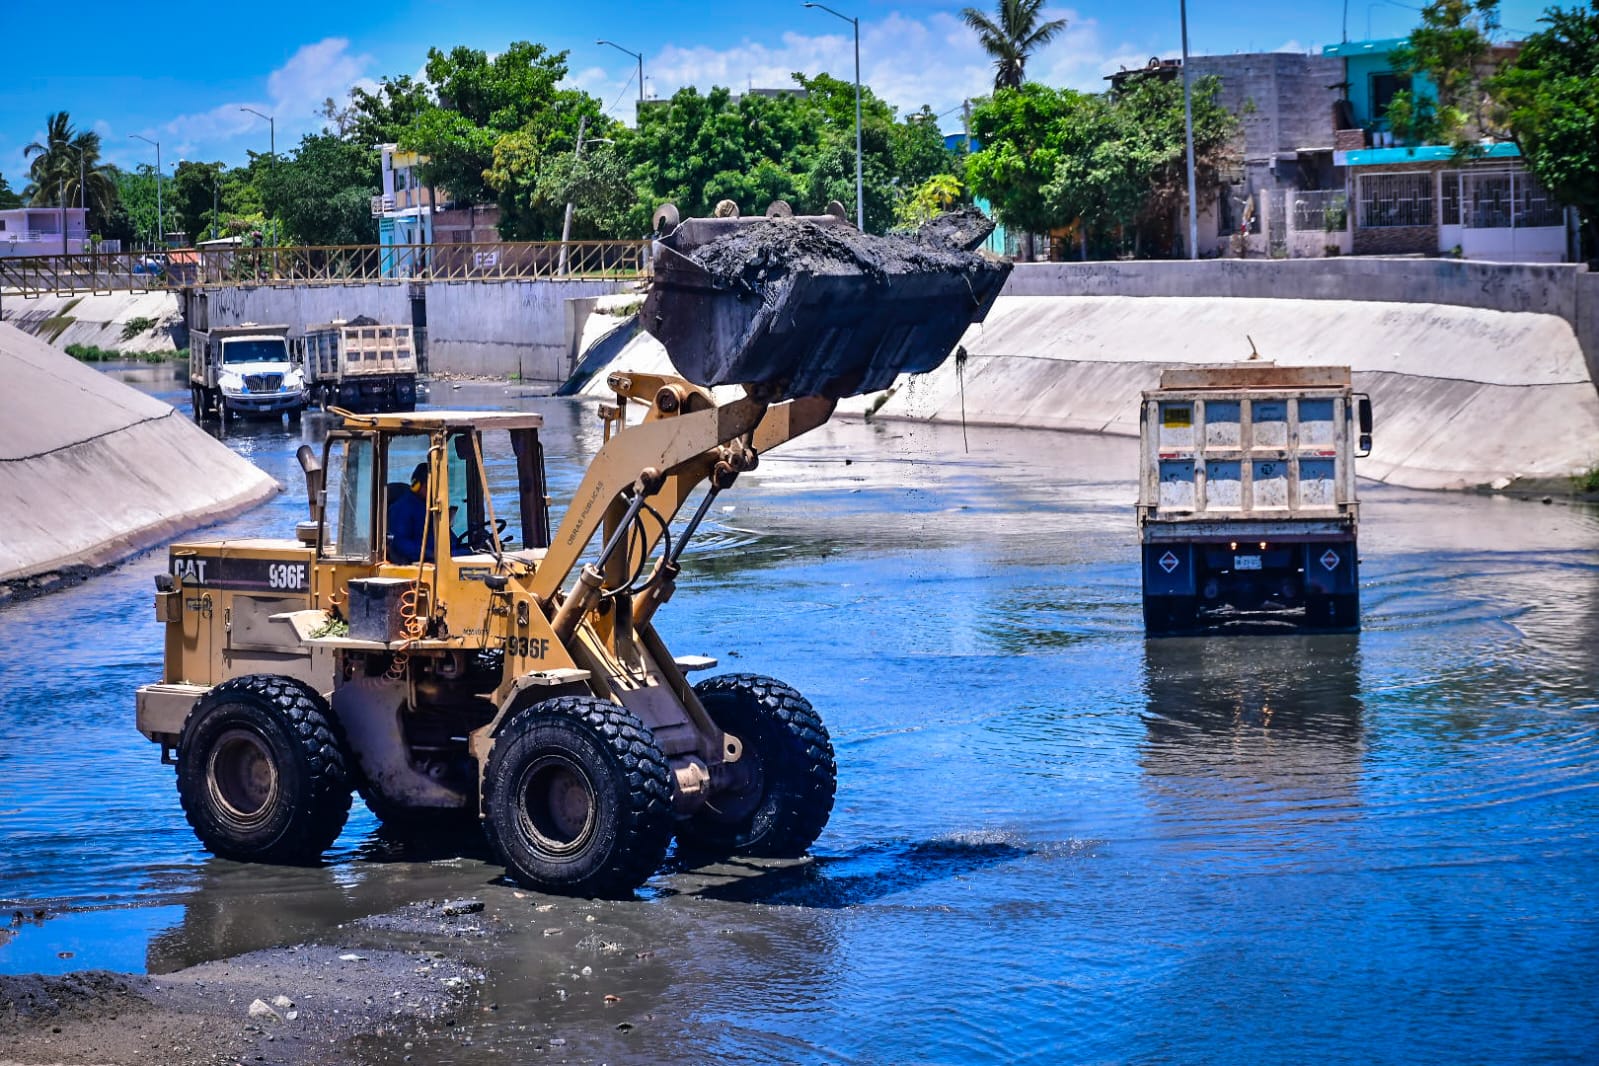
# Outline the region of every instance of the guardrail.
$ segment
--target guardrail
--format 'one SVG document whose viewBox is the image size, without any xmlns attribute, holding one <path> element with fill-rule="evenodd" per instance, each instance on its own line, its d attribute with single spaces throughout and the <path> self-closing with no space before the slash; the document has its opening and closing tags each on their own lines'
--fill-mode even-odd
<svg viewBox="0 0 1599 1066">
<path fill-rule="evenodd" d="M 649 241 L 573 241 L 295 247 L 244 247 L 170 250 L 150 253 L 109 253 L 0 257 L 0 287 L 29 296 L 57 293 L 170 290 L 268 285 L 321 285 L 415 281 L 476 281 L 566 279 L 631 279 L 649 276 Z"/>
</svg>

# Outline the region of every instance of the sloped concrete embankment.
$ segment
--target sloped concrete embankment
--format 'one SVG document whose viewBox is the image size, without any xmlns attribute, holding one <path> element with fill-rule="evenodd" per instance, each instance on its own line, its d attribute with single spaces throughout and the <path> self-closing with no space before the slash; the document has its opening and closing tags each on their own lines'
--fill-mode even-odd
<svg viewBox="0 0 1599 1066">
<path fill-rule="evenodd" d="M 1425 304 L 1386 304 L 1333 300 L 1200 299 L 1165 297 L 1004 297 L 964 341 L 969 357 L 963 369 L 952 359 L 929 375 L 904 382 L 876 411 L 878 417 L 957 422 L 963 415 L 971 423 L 1137 435 L 1141 391 L 1154 387 L 1165 365 L 1248 360 L 1252 344 L 1262 357 L 1284 365 L 1350 365 L 1357 389 L 1371 394 L 1377 424 L 1372 455 L 1360 462 L 1361 475 L 1417 488 L 1465 488 L 1521 478 L 1558 478 L 1583 470 L 1599 459 L 1599 398 L 1571 326 L 1560 316 Z"/>
<path fill-rule="evenodd" d="M 169 353 L 187 346 L 187 333 L 176 294 L 168 292 L 124 292 L 72 295 L 49 295 L 27 298 L 8 292 L 0 303 L 0 319 L 57 348 L 78 345 L 129 353 Z"/>
<path fill-rule="evenodd" d="M 842 404 L 843 413 L 888 418 L 1137 435 L 1141 392 L 1156 385 L 1162 368 L 1173 364 L 1226 362 L 1249 358 L 1252 344 L 1262 357 L 1287 365 L 1351 365 L 1358 388 L 1372 395 L 1377 423 L 1373 455 L 1360 461 L 1361 475 L 1416 488 L 1467 488 L 1510 480 L 1565 477 L 1599 461 L 1599 399 L 1573 325 L 1563 314 L 1435 304 L 1316 299 L 1003 295 L 985 322 L 967 331 L 965 366 L 952 359 L 928 375 L 902 380 L 889 396 L 860 397 Z M 605 374 L 614 370 L 674 372 L 660 344 L 640 333 L 606 368 L 592 375 L 583 392 L 603 396 Z"/>
<path fill-rule="evenodd" d="M 11 326 L 0 325 L 0 472 L 0 586 L 51 572 L 104 565 L 198 525 L 242 511 L 280 491 L 279 483 L 198 428 L 174 408 L 113 380 Z"/>
</svg>

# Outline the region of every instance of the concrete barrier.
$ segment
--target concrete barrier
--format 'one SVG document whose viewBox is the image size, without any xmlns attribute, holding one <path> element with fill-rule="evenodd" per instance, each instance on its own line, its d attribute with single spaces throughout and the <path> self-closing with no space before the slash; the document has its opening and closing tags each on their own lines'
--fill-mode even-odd
<svg viewBox="0 0 1599 1066">
<path fill-rule="evenodd" d="M 576 365 L 572 335 L 579 325 L 567 302 L 619 292 L 629 282 L 549 279 L 300 286 L 269 286 L 211 289 L 192 294 L 186 320 L 195 328 L 254 323 L 287 323 L 296 337 L 310 326 L 364 314 L 380 322 L 414 324 L 417 320 L 412 295 L 420 292 L 425 304 L 420 310 L 428 332 L 428 367 L 431 373 L 491 376 L 545 382 L 563 382 Z"/>
<path fill-rule="evenodd" d="M 1580 264 L 1510 264 L 1427 258 L 1332 257 L 1292 260 L 1148 261 L 1020 264 L 1013 270 L 1003 294 L 1009 296 L 1093 296 L 1294 299 L 1441 305 L 1558 316 L 1574 328 L 1592 379 L 1599 385 L 1599 279 Z"/>
<path fill-rule="evenodd" d="M 430 366 L 433 371 L 502 377 L 515 376 L 527 381 L 563 382 L 575 367 L 568 333 L 573 327 L 566 301 L 618 292 L 628 283 L 603 281 L 565 280 L 511 281 L 431 283 L 427 289 L 427 318 L 429 334 Z"/>
<path fill-rule="evenodd" d="M 0 585 L 58 570 L 104 565 L 191 528 L 241 511 L 281 491 L 277 482 L 194 425 L 176 409 L 113 380 L 11 326 L 0 324 L 0 379 L 7 385 L 0 393 L 0 500 L 5 500 L 0 539 Z"/>
<path fill-rule="evenodd" d="M 845 400 L 842 413 L 892 418 L 1129 435 L 1138 434 L 1140 392 L 1155 386 L 1165 365 L 1248 360 L 1252 343 L 1261 357 L 1287 365 L 1350 365 L 1358 387 L 1371 394 L 1378 423 L 1373 454 L 1358 467 L 1364 476 L 1413 487 L 1464 488 L 1518 478 L 1555 478 L 1582 471 L 1599 459 L 1599 399 L 1574 328 L 1560 315 L 1429 304 L 1295 299 L 1003 295 L 985 322 L 967 331 L 964 368 L 952 359 L 928 375 L 902 380 L 891 394 Z M 605 373 L 617 370 L 670 372 L 670 362 L 658 343 L 641 333 L 583 391 L 603 396 Z"/>
</svg>

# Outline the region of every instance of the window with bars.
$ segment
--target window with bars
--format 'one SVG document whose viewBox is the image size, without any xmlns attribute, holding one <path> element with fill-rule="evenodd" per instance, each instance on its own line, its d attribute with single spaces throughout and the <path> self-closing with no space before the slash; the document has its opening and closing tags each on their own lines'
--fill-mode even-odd
<svg viewBox="0 0 1599 1066">
<path fill-rule="evenodd" d="M 1462 223 L 1469 228 L 1526 228 L 1559 226 L 1563 224 L 1562 210 L 1532 174 L 1520 170 L 1495 172 L 1463 173 L 1461 180 Z"/>
<path fill-rule="evenodd" d="M 1430 172 L 1360 174 L 1357 185 L 1357 225 L 1363 228 L 1429 226 L 1434 224 L 1435 212 L 1434 175 Z"/>
</svg>

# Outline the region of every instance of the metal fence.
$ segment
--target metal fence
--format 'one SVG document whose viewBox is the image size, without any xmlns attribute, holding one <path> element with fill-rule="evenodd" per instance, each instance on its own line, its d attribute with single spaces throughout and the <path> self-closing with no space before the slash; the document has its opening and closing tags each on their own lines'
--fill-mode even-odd
<svg viewBox="0 0 1599 1066">
<path fill-rule="evenodd" d="M 1293 229 L 1297 231 L 1317 231 L 1328 232 L 1341 231 L 1347 228 L 1348 198 L 1345 189 L 1331 190 L 1291 190 L 1286 194 L 1293 213 Z"/>
<path fill-rule="evenodd" d="M 1434 225 L 1436 193 L 1434 172 L 1425 171 L 1359 175 L 1357 182 L 1357 225 L 1362 228 L 1373 228 Z"/>
<path fill-rule="evenodd" d="M 1467 228 L 1523 228 L 1561 226 L 1565 223 L 1563 210 L 1530 172 L 1509 170 L 1497 172 L 1466 172 L 1460 175 L 1460 223 Z"/>
<path fill-rule="evenodd" d="M 289 284 L 301 285 L 371 283 L 391 281 L 468 281 L 641 278 L 649 275 L 649 241 L 573 241 L 295 247 L 236 247 L 217 249 L 180 249 L 150 253 L 109 253 L 0 257 L 0 286 L 26 294 L 131 291 Z"/>
</svg>

